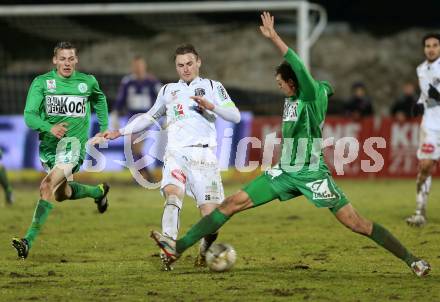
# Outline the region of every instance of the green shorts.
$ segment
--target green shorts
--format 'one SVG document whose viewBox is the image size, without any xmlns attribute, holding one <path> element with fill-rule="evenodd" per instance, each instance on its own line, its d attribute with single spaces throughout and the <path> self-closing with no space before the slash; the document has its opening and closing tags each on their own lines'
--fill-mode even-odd
<svg viewBox="0 0 440 302">
<path fill-rule="evenodd" d="M 48 172 L 53 169 L 56 165 L 61 164 L 73 164 L 74 166 L 72 173 L 78 172 L 85 156 L 85 145 L 81 143 L 79 139 L 75 137 L 65 137 L 58 141 L 54 137 L 50 137 L 50 138 L 40 141 L 39 152 L 40 156 L 40 160 L 47 173 Z"/>
<path fill-rule="evenodd" d="M 56 155 L 52 153 L 48 153 L 46 152 L 44 153 L 40 153 L 40 160 L 43 167 L 46 172 L 47 173 L 48 173 L 58 164 L 66 164 L 70 163 L 74 164 L 74 168 L 72 170 L 72 174 L 78 172 L 82 164 L 83 160 L 82 158 L 73 158 L 68 152 L 64 154 L 58 154 Z"/>
<path fill-rule="evenodd" d="M 304 173 L 288 173 L 278 168 L 272 168 L 250 182 L 243 189 L 250 197 L 255 207 L 276 199 L 284 201 L 303 195 L 317 207 L 322 207 L 329 208 L 334 214 L 341 208 L 349 203 L 344 193 L 339 189 L 328 171 L 316 171 Z"/>
</svg>

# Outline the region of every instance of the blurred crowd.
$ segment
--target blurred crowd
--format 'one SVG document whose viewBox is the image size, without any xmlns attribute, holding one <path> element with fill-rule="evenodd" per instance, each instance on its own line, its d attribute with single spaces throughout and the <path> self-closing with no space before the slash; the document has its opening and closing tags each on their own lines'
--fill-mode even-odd
<svg viewBox="0 0 440 302">
<path fill-rule="evenodd" d="M 348 97 L 339 102 L 329 102 L 329 114 L 349 117 L 354 120 L 360 120 L 364 118 L 379 114 L 379 112 L 375 112 L 373 104 L 373 100 L 365 83 L 361 82 L 354 82 L 351 86 L 351 92 Z M 410 81 L 402 82 L 400 89 L 396 94 L 396 96 L 389 109 L 389 111 L 384 114 L 388 114 L 400 122 L 404 122 L 409 119 L 423 115 L 423 111 L 422 107 L 417 105 L 419 93 L 417 84 Z"/>
</svg>

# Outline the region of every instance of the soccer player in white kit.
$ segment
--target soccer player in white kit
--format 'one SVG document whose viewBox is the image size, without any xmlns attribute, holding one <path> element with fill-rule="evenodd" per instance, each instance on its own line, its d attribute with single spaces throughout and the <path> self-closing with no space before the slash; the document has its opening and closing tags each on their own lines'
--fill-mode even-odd
<svg viewBox="0 0 440 302">
<path fill-rule="evenodd" d="M 202 216 L 210 214 L 224 199 L 224 193 L 215 152 L 217 137 L 215 122 L 217 115 L 230 122 L 239 123 L 241 114 L 221 83 L 216 81 L 199 77 L 199 72 L 201 65 L 201 60 L 195 48 L 189 44 L 185 44 L 178 47 L 175 52 L 175 62 L 177 73 L 181 79 L 177 82 L 164 85 L 159 92 L 154 106 L 146 113 L 140 115 L 122 129 L 105 132 L 104 137 L 108 139 L 115 139 L 122 135 L 127 135 L 145 130 L 162 116 L 166 116 L 167 144 L 164 159 L 163 176 L 161 184 L 161 191 L 165 198 L 164 212 L 162 218 L 162 234 L 176 240 L 179 227 L 179 216 L 185 193 L 196 200 L 199 209 Z M 204 266 L 205 252 L 217 237 L 217 233 L 202 238 L 197 263 Z M 171 269 L 166 257 L 161 257 L 164 262 L 165 271 Z"/>
<path fill-rule="evenodd" d="M 440 157 L 440 64 L 440 34 L 432 33 L 423 37 L 422 41 L 426 60 L 417 67 L 417 72 L 421 94 L 418 103 L 424 106 L 424 113 L 420 128 L 419 147 L 417 153 L 419 164 L 417 180 L 416 209 L 415 214 L 405 219 L 409 225 L 419 227 L 425 225 L 427 221 L 426 216 L 426 209 L 431 183 L 431 174 L 436 164 Z"/>
</svg>

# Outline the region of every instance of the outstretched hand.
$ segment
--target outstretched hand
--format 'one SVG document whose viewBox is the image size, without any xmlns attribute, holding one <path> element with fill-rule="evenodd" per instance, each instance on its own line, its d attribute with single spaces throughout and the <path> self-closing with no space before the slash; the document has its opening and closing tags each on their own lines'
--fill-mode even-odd
<svg viewBox="0 0 440 302">
<path fill-rule="evenodd" d="M 268 12 L 263 12 L 261 15 L 262 25 L 260 26 L 260 30 L 263 36 L 271 40 L 274 44 L 280 51 L 282 55 L 285 55 L 289 49 L 285 42 L 281 39 L 277 33 L 274 28 L 274 17 Z"/>
<path fill-rule="evenodd" d="M 96 145 L 106 141 L 106 139 L 104 137 L 104 133 L 97 133 L 96 135 L 89 140 L 89 144 L 94 145 Z"/>
<path fill-rule="evenodd" d="M 263 12 L 261 15 L 262 25 L 260 26 L 260 30 L 264 37 L 269 38 L 269 39 L 274 38 L 277 34 L 274 28 L 274 17 L 269 14 L 271 13 L 267 12 Z"/>
<path fill-rule="evenodd" d="M 108 130 L 103 133 L 103 137 L 106 139 L 113 140 L 120 137 L 121 135 L 120 131 L 118 130 Z"/>
<path fill-rule="evenodd" d="M 215 105 L 207 100 L 207 99 L 201 96 L 191 96 L 190 98 L 194 100 L 198 105 L 201 110 L 210 110 L 212 111 L 215 107 Z"/>
</svg>

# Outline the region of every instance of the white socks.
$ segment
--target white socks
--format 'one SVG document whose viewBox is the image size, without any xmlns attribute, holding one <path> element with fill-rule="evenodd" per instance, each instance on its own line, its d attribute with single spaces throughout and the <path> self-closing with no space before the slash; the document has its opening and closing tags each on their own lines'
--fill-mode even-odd
<svg viewBox="0 0 440 302">
<path fill-rule="evenodd" d="M 162 218 L 162 234 L 176 240 L 178 234 L 180 215 L 180 210 L 182 207 L 182 201 L 175 195 L 169 195 L 165 202 L 164 206 L 164 210 Z"/>
<path fill-rule="evenodd" d="M 416 215 L 421 215 L 425 216 L 427 202 L 430 189 L 431 188 L 432 178 L 430 175 L 420 187 L 420 189 L 417 193 L 416 198 Z"/>
</svg>

